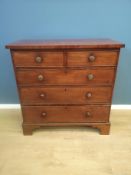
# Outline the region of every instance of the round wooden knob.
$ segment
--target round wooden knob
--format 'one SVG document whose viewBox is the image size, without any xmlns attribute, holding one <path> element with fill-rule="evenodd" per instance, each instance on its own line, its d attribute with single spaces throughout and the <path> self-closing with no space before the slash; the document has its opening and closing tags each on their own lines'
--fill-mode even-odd
<svg viewBox="0 0 131 175">
<path fill-rule="evenodd" d="M 91 117 L 91 114 L 88 110 L 86 113 L 86 117 Z"/>
<path fill-rule="evenodd" d="M 40 96 L 41 98 L 45 98 L 45 94 L 43 93 L 41 93 Z"/>
<path fill-rule="evenodd" d="M 88 76 L 88 80 L 93 80 L 94 79 L 94 75 L 92 74 L 88 74 L 87 78 Z"/>
<path fill-rule="evenodd" d="M 38 75 L 38 80 L 40 81 L 44 80 L 44 79 L 43 75 Z"/>
<path fill-rule="evenodd" d="M 90 62 L 94 62 L 96 58 L 94 55 L 90 55 L 88 58 L 88 59 Z"/>
<path fill-rule="evenodd" d="M 93 97 L 92 96 L 92 94 L 93 93 L 90 92 L 86 93 L 86 97 L 89 98 Z"/>
<path fill-rule="evenodd" d="M 41 115 L 43 117 L 44 117 L 48 114 L 46 112 L 42 112 Z"/>
<path fill-rule="evenodd" d="M 43 59 L 41 57 L 37 56 L 35 59 L 36 63 L 41 63 Z"/>
</svg>

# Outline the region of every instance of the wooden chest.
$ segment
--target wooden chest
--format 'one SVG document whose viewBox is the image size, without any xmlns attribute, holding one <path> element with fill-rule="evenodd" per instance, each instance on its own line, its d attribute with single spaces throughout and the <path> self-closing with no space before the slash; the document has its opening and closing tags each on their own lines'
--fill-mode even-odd
<svg viewBox="0 0 131 175">
<path fill-rule="evenodd" d="M 119 56 L 120 48 L 124 47 L 124 44 L 112 40 L 102 39 L 97 40 L 93 39 L 88 39 L 84 40 L 61 40 L 53 41 L 49 40 L 43 41 L 44 40 L 32 41 L 22 41 L 10 44 L 5 47 L 10 49 L 15 72 L 23 116 L 23 133 L 26 135 L 30 135 L 34 129 L 44 126 L 71 126 L 78 125 L 87 126 L 99 129 L 101 134 L 109 134 L 110 126 L 109 118 L 114 84 Z"/>
</svg>

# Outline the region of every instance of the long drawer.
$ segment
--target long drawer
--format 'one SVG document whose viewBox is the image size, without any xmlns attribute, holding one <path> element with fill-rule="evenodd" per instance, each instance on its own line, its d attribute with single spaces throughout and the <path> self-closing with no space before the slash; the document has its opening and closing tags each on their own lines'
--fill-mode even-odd
<svg viewBox="0 0 131 175">
<path fill-rule="evenodd" d="M 56 122 L 57 123 L 63 122 L 68 123 L 73 122 L 71 123 L 84 122 L 108 122 L 109 118 L 110 108 L 110 106 L 96 106 L 86 105 L 84 106 L 28 106 L 22 107 L 24 124 L 25 123 L 35 124 L 50 123 L 48 122 L 52 123 Z"/>
<path fill-rule="evenodd" d="M 47 87 L 21 87 L 20 89 L 21 103 L 25 105 L 35 105 L 59 104 L 79 104 L 98 103 L 111 103 L 112 89 L 111 87 Z"/>
<path fill-rule="evenodd" d="M 30 69 L 18 70 L 17 69 L 16 74 L 18 85 L 32 85 L 36 84 L 41 85 L 47 84 L 52 85 L 78 85 L 97 84 L 102 84 L 111 85 L 114 83 L 115 75 L 115 69 L 113 68 L 107 69 L 103 68 L 105 69 L 77 69 L 79 70 L 73 69 Z"/>
</svg>

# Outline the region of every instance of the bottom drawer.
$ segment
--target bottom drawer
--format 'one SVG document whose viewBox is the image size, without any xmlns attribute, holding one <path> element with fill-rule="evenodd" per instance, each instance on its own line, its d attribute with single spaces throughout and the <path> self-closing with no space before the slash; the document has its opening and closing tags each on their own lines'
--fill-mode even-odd
<svg viewBox="0 0 131 175">
<path fill-rule="evenodd" d="M 22 107 L 23 117 L 23 122 L 26 123 L 34 124 L 47 123 L 68 123 L 87 122 L 107 122 L 109 121 L 110 107 L 111 106 L 93 105 L 86 105 L 84 106 L 26 106 Z"/>
</svg>

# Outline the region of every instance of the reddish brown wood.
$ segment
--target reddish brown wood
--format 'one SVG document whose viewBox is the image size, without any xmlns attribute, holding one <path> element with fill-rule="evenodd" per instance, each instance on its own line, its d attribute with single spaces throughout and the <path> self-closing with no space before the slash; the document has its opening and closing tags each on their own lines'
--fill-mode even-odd
<svg viewBox="0 0 131 175">
<path fill-rule="evenodd" d="M 110 123 L 102 123 L 104 124 L 100 123 L 101 124 L 97 123 L 95 124 L 94 124 L 90 127 L 93 127 L 99 129 L 100 134 L 103 135 L 109 135 L 110 131 Z"/>
<path fill-rule="evenodd" d="M 48 51 L 43 52 L 37 51 L 38 52 L 32 51 L 16 51 L 12 52 L 14 63 L 16 67 L 62 67 L 63 65 L 63 58 L 64 60 L 63 52 L 55 52 L 57 51 L 51 52 L 46 52 Z M 39 57 L 41 58 L 41 62 L 37 62 L 36 59 L 38 57 Z"/>
<path fill-rule="evenodd" d="M 43 126 L 74 126 L 78 125 L 82 126 L 86 126 L 99 129 L 101 134 L 109 135 L 110 125 L 109 119 L 112 94 L 116 74 L 116 70 L 118 62 L 120 48 L 125 46 L 123 44 L 112 40 L 102 39 L 98 40 L 90 39 L 85 40 L 77 40 L 37 41 L 24 41 L 8 44 L 5 48 L 10 48 L 18 87 L 20 99 L 22 105 L 23 121 L 23 131 L 24 135 L 31 135 L 34 129 L 37 129 Z"/>
<path fill-rule="evenodd" d="M 100 103 L 109 103 L 110 105 L 112 93 L 112 87 L 90 87 L 84 86 L 86 87 L 24 87 L 20 88 L 21 101 L 23 105 L 37 105 L 64 104 L 81 104 Z"/>
<path fill-rule="evenodd" d="M 64 53 L 60 51 L 53 51 L 51 52 L 47 51 L 41 52 L 43 51 L 13 51 L 12 54 L 15 66 L 18 67 L 59 67 L 63 67 L 64 63 Z M 118 53 L 120 52 L 116 51 L 95 51 L 89 50 L 91 51 L 69 51 L 65 53 L 67 58 L 65 61 L 66 66 L 71 67 L 76 67 L 95 66 L 115 66 L 117 65 Z M 39 57 L 43 60 L 41 62 L 37 62 L 35 58 Z M 94 61 L 90 61 L 90 56 L 94 56 L 95 58 L 95 60 Z"/>
<path fill-rule="evenodd" d="M 109 135 L 110 131 L 110 124 L 104 124 L 106 125 L 97 126 L 97 127 L 99 130 L 101 135 Z"/>
<path fill-rule="evenodd" d="M 108 122 L 109 120 L 110 106 L 99 106 L 97 105 L 93 106 L 89 105 L 85 105 L 83 106 L 38 106 L 31 106 L 26 107 L 26 106 L 22 108 L 24 117 L 24 123 L 28 124 L 32 124 L 51 123 L 69 123 L 74 122 L 72 123 L 83 122 L 87 122 L 85 123 L 92 122 Z M 87 112 L 90 113 L 88 117 L 88 115 Z M 45 113 L 44 114 L 44 115 L 41 114 Z"/>
<path fill-rule="evenodd" d="M 66 69 L 66 71 L 63 69 L 36 69 L 18 70 L 16 74 L 19 85 L 24 85 L 22 84 L 28 85 L 32 85 L 36 84 L 41 85 L 80 85 L 95 84 L 105 84 L 112 85 L 114 82 L 115 70 L 114 68 L 104 69 L 92 69 L 88 68 L 90 69 L 77 70 L 79 69 Z M 93 74 L 94 78 L 91 80 L 87 79 L 89 74 Z M 38 76 L 41 75 L 43 76 L 43 80 L 41 81 L 38 80 Z"/>
<path fill-rule="evenodd" d="M 32 135 L 33 131 L 36 129 L 42 128 L 42 127 L 46 126 L 50 127 L 49 126 L 53 127 L 53 126 L 57 127 L 55 126 L 85 126 L 98 129 L 101 135 L 109 135 L 110 131 L 110 125 L 109 121 L 107 124 L 106 122 L 102 123 L 85 123 L 87 122 L 82 123 L 78 122 L 80 123 L 49 123 L 33 124 L 27 124 L 25 123 L 21 126 L 23 126 L 23 134 L 26 135 Z"/>
<path fill-rule="evenodd" d="M 40 127 L 40 125 L 36 125 L 36 124 L 31 125 L 23 123 L 22 126 L 23 130 L 23 134 L 26 135 L 32 135 L 32 134 L 35 129 L 39 129 Z"/>
<path fill-rule="evenodd" d="M 117 64 L 118 55 L 118 51 L 72 51 L 68 52 L 67 60 L 68 62 L 68 66 L 71 67 L 79 67 L 84 66 L 82 67 L 89 66 L 116 66 Z M 89 57 L 94 56 L 94 60 L 89 59 L 91 58 Z"/>
<path fill-rule="evenodd" d="M 112 49 L 118 49 L 125 46 L 124 44 L 110 39 L 76 39 L 72 40 L 70 39 L 67 39 L 63 40 L 24 40 L 16 42 L 6 45 L 6 48 L 15 49 L 34 49 L 82 49 L 98 49 L 96 48 L 101 49 L 105 48 Z"/>
</svg>

